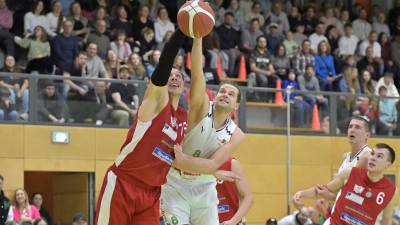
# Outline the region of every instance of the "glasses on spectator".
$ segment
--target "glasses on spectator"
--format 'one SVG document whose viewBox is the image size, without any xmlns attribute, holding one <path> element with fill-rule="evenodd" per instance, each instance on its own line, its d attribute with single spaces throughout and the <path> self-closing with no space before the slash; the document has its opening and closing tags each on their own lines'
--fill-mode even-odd
<svg viewBox="0 0 400 225">
<path fill-rule="evenodd" d="M 5 60 L 8 62 L 12 62 L 16 60 L 13 58 L 9 58 Z"/>
</svg>

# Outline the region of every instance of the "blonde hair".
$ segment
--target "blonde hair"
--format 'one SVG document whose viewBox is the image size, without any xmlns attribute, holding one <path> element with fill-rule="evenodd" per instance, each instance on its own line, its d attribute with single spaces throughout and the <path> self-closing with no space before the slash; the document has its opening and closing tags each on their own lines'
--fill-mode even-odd
<svg viewBox="0 0 400 225">
<path fill-rule="evenodd" d="M 127 64 L 129 67 L 129 73 L 132 75 L 140 75 L 145 74 L 146 70 L 144 66 L 143 65 L 142 60 L 139 54 L 135 53 L 133 53 L 128 57 Z M 139 62 L 137 66 L 135 67 L 132 63 L 132 58 L 134 55 L 138 56 L 139 60 Z M 135 70 L 136 68 L 136 72 Z"/>
<path fill-rule="evenodd" d="M 359 87 L 359 82 L 358 78 L 354 78 L 353 75 L 356 71 L 358 75 L 358 69 L 356 68 L 350 68 L 346 70 L 345 74 L 345 78 L 348 85 L 348 93 L 352 87 L 357 94 Z"/>
<path fill-rule="evenodd" d="M 18 203 L 16 199 L 16 194 L 19 190 L 20 191 L 24 192 L 25 198 L 25 202 L 24 209 L 25 209 L 30 212 L 31 212 L 31 206 L 30 208 L 29 198 L 27 193 L 25 189 L 19 188 L 15 190 L 14 196 L 12 204 L 14 207 L 18 209 L 19 207 Z"/>
<path fill-rule="evenodd" d="M 167 39 L 168 35 L 172 35 L 173 33 L 173 31 L 169 30 L 165 33 L 165 34 L 162 40 L 162 42 L 167 42 Z"/>
<path fill-rule="evenodd" d="M 112 76 L 111 66 L 110 61 L 108 55 L 110 51 L 114 52 L 114 54 L 117 54 L 113 51 L 115 50 L 109 50 L 107 53 L 106 58 L 106 62 L 105 60 L 104 65 L 108 74 L 109 74 L 110 78 L 114 78 Z M 115 68 L 117 72 L 117 77 L 119 73 L 118 73 L 120 65 L 120 63 L 117 59 L 116 61 L 116 65 Z"/>
<path fill-rule="evenodd" d="M 331 49 L 330 44 L 326 41 L 321 41 L 318 45 L 318 54 L 321 55 L 322 55 L 321 46 L 321 45 L 325 43 L 327 47 L 327 50 L 325 54 L 328 55 L 332 54 L 331 53 Z"/>
</svg>

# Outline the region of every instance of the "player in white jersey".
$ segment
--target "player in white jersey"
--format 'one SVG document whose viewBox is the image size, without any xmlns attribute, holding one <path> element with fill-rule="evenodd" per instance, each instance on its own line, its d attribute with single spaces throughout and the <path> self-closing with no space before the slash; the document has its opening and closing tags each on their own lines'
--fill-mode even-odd
<svg viewBox="0 0 400 225">
<path fill-rule="evenodd" d="M 194 39 L 193 44 L 191 57 L 192 75 L 188 119 L 187 132 L 183 142 L 183 153 L 179 151 L 179 147 L 176 147 L 175 155 L 175 159 L 182 169 L 185 163 L 192 168 L 183 169 L 182 171 L 172 167 L 167 177 L 167 184 L 162 186 L 161 205 L 164 216 L 164 220 L 167 224 L 178 225 L 188 224 L 205 225 L 219 225 L 218 214 L 218 200 L 216 188 L 216 178 L 210 174 L 217 170 L 234 152 L 244 140 L 244 134 L 236 125 L 229 116 L 231 112 L 238 109 L 241 98 L 241 92 L 239 87 L 233 83 L 228 83 L 222 84 L 213 102 L 211 102 L 205 92 L 206 88 L 204 76 L 202 68 L 202 39 Z M 203 161 L 194 162 L 191 157 L 184 157 L 188 155 L 203 158 Z"/>
</svg>

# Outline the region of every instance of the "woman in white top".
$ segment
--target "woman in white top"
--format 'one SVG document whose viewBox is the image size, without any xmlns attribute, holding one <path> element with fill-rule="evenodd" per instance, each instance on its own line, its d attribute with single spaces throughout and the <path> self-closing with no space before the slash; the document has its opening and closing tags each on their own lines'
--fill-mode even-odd
<svg viewBox="0 0 400 225">
<path fill-rule="evenodd" d="M 159 9 L 165 7 L 158 1 L 160 0 L 149 0 L 148 5 L 148 7 L 150 10 L 149 16 L 150 20 L 154 22 L 154 23 L 158 21 L 158 19 Z"/>
<path fill-rule="evenodd" d="M 49 38 L 51 39 L 55 37 L 58 34 L 63 32 L 62 23 L 67 19 L 63 16 L 62 11 L 62 7 L 61 2 L 57 0 L 57 1 L 54 2 L 52 6 L 52 12 L 50 12 L 46 15 L 48 27 L 47 33 Z"/>
<path fill-rule="evenodd" d="M 168 16 L 168 12 L 167 12 L 166 8 L 160 8 L 158 12 L 159 17 L 157 21 L 157 22 L 154 23 L 155 35 L 155 41 L 158 43 L 162 42 L 162 40 L 166 32 L 170 30 L 175 30 L 175 26 L 174 25 L 170 20 Z"/>
<path fill-rule="evenodd" d="M 33 33 L 34 30 L 36 26 L 43 26 L 47 31 L 47 20 L 45 16 L 42 14 L 44 14 L 44 10 L 43 9 L 44 5 L 42 1 L 38 1 L 34 3 L 32 11 L 25 14 L 24 19 L 24 32 L 27 33 Z"/>
</svg>

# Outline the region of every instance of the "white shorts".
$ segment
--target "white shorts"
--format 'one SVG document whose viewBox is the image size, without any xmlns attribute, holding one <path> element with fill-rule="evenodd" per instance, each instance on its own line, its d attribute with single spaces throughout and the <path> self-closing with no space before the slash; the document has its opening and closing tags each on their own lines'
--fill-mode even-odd
<svg viewBox="0 0 400 225">
<path fill-rule="evenodd" d="M 216 188 L 216 181 L 211 183 L 194 183 L 182 182 L 172 177 L 167 177 L 167 184 L 162 185 L 161 198 L 161 208 L 164 220 L 166 224 L 175 225 L 219 225 L 218 210 L 217 204 L 219 203 Z"/>
<path fill-rule="evenodd" d="M 330 222 L 330 218 L 328 218 L 324 223 L 323 225 L 330 225 L 331 223 Z"/>
</svg>

